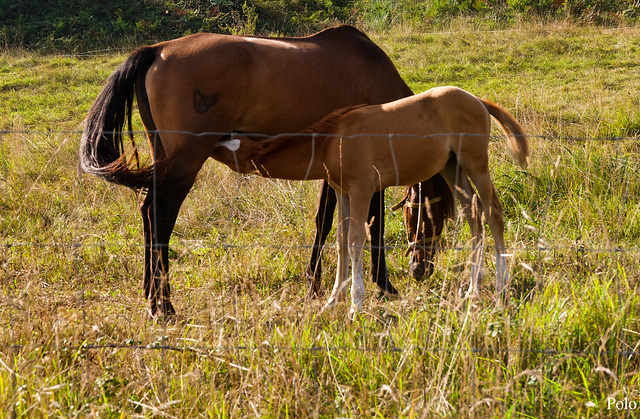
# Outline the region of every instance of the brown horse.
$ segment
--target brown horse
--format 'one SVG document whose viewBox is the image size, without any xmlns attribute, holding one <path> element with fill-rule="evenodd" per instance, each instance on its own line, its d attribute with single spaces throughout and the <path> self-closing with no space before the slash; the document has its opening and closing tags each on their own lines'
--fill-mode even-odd
<svg viewBox="0 0 640 419">
<path fill-rule="evenodd" d="M 348 257 L 352 265 L 351 296 L 352 300 L 350 316 L 361 309 L 364 296 L 362 253 L 365 240 L 368 203 L 375 192 L 390 186 L 413 184 L 440 173 L 452 190 L 459 187 L 463 192 L 457 195 L 470 228 L 473 240 L 470 294 L 477 294 L 483 274 L 484 229 L 481 222 L 486 219 L 494 237 L 496 253 L 496 294 L 504 295 L 508 277 L 504 249 L 502 206 L 495 191 L 489 171 L 488 150 L 492 116 L 498 121 L 507 136 L 507 147 L 519 164 L 525 168 L 529 160 L 529 149 L 523 130 L 511 115 L 497 105 L 477 98 L 464 90 L 454 87 L 442 87 L 386 104 L 346 108 L 330 115 L 301 134 L 281 135 L 259 142 L 242 135 L 220 143 L 212 156 L 240 173 L 256 173 L 262 176 L 286 179 L 325 179 L 338 193 L 338 263 L 336 279 L 331 296 L 324 308 L 333 307 L 343 296 L 348 280 Z M 477 188 L 477 196 L 466 176 L 459 174 L 462 169 Z"/>
<path fill-rule="evenodd" d="M 338 108 L 363 103 L 382 103 L 408 96 L 412 94 L 385 53 L 364 34 L 352 27 L 342 26 L 325 30 L 307 38 L 268 38 L 199 34 L 138 49 L 112 74 L 88 113 L 80 148 L 80 165 L 83 170 L 119 184 L 148 191 L 140 208 L 143 223 L 145 247 L 144 296 L 150 300 L 152 314 L 172 315 L 175 311 L 170 301 L 168 245 L 179 210 L 199 171 L 222 135 L 215 132 L 229 132 L 237 130 L 275 134 L 300 130 Z M 320 290 L 320 251 L 330 229 L 336 201 L 335 195 L 324 182 L 316 218 L 317 231 L 308 271 L 311 294 Z M 388 280 L 383 250 L 384 216 L 383 193 L 378 193 L 372 199 L 369 216 L 375 218 L 372 227 L 372 276 L 384 293 L 397 293 Z M 132 133 L 129 148 L 123 130 L 127 122 L 130 130 L 134 96 L 152 149 L 153 165 L 141 165 Z"/>
<path fill-rule="evenodd" d="M 403 217 L 408 238 L 409 272 L 417 280 L 422 280 L 431 276 L 435 265 L 433 260 L 436 253 L 440 248 L 440 242 L 445 220 L 453 217 L 455 210 L 454 197 L 444 179 L 440 177 L 435 177 L 428 181 L 406 187 L 404 195 L 401 201 L 392 207 L 393 211 L 403 207 Z"/>
</svg>

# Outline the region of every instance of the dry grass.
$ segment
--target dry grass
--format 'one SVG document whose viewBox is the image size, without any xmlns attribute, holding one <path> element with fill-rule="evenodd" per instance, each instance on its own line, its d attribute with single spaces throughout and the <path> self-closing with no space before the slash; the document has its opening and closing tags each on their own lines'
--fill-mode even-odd
<svg viewBox="0 0 640 419">
<path fill-rule="evenodd" d="M 639 402 L 640 287 L 639 157 L 637 139 L 571 141 L 556 137 L 532 138 L 532 166 L 526 173 L 515 168 L 497 141 L 492 148 L 492 170 L 505 207 L 512 276 L 510 303 L 502 310 L 492 298 L 493 261 L 488 257 L 487 279 L 482 298 L 470 302 L 460 297 L 468 282 L 468 230 L 460 220 L 450 223 L 434 277 L 420 285 L 408 277 L 400 214 L 390 214 L 387 222 L 390 275 L 404 297 L 392 302 L 377 302 L 375 285 L 368 282 L 363 314 L 353 323 L 345 323 L 346 305 L 323 316 L 316 315 L 323 301 L 305 301 L 302 276 L 309 250 L 317 185 L 238 176 L 213 163 L 207 163 L 183 209 L 171 245 L 173 300 L 179 313 L 175 321 L 163 325 L 150 321 L 141 295 L 142 237 L 134 193 L 76 173 L 78 133 L 57 131 L 76 128 L 106 76 L 123 56 L 80 59 L 12 54 L 1 56 L 0 100 L 10 112 L 0 118 L 0 125 L 13 131 L 0 137 L 0 323 L 0 404 L 6 417 L 146 416 L 289 417 L 635 417 L 637 411 L 608 409 L 607 398 Z M 638 28 L 616 31 L 571 27 L 538 27 L 497 33 L 473 32 L 460 27 L 450 33 L 375 35 L 417 91 L 435 84 L 455 84 L 510 107 L 531 134 L 589 136 L 636 135 L 638 118 Z M 335 256 L 330 248 L 325 257 L 325 283 L 331 283 Z M 387 191 L 389 207 L 401 191 Z M 55 132 L 18 132 L 27 129 Z"/>
</svg>

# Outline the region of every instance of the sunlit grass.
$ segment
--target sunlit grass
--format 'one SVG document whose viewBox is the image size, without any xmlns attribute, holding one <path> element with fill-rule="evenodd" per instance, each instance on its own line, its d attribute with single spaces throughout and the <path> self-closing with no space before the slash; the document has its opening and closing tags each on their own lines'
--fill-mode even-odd
<svg viewBox="0 0 640 419">
<path fill-rule="evenodd" d="M 607 409 L 607 397 L 640 401 L 639 371 L 640 173 L 637 139 L 599 140 L 584 138 L 638 135 L 638 28 L 614 31 L 566 26 L 478 33 L 461 27 L 448 33 L 420 34 L 404 32 L 371 36 L 389 53 L 416 92 L 437 84 L 457 84 L 479 96 L 503 104 L 521 120 L 532 137 L 532 166 L 519 171 L 504 151 L 504 140 L 498 132 L 491 146 L 492 173 L 505 208 L 507 242 L 511 256 L 510 302 L 502 309 L 493 298 L 493 256 L 487 248 L 487 273 L 481 298 L 472 301 L 462 298 L 469 282 L 469 232 L 460 218 L 450 223 L 434 275 L 424 283 L 416 283 L 408 274 L 401 214 L 388 212 L 387 234 L 389 274 L 403 295 L 396 301 L 378 301 L 376 286 L 368 280 L 363 313 L 352 323 L 345 322 L 346 304 L 319 317 L 322 301 L 305 301 L 304 270 L 311 244 L 317 184 L 275 181 L 237 175 L 213 162 L 207 162 L 183 208 L 171 242 L 172 299 L 179 315 L 168 324 L 150 322 L 141 290 L 142 232 L 135 193 L 77 172 L 78 127 L 105 78 L 125 57 L 121 55 L 82 58 L 11 54 L 0 56 L 0 100 L 7 112 L 0 114 L 0 128 L 13 131 L 0 136 L 0 362 L 0 402 L 6 415 L 25 417 L 73 416 L 357 417 L 623 417 L 627 412 Z M 331 286 L 336 256 L 332 246 L 325 251 L 325 285 Z M 402 196 L 400 189 L 387 191 L 388 208 Z"/>
</svg>

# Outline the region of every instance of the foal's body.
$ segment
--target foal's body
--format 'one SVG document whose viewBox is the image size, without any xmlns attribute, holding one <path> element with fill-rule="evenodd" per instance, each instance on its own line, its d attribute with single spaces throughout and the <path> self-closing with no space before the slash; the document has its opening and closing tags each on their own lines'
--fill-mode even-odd
<svg viewBox="0 0 640 419">
<path fill-rule="evenodd" d="M 504 250 L 502 208 L 493 187 L 488 166 L 488 147 L 491 127 L 490 114 L 498 120 L 508 136 L 508 147 L 520 165 L 527 166 L 529 153 L 522 129 L 508 113 L 498 106 L 479 99 L 456 87 L 439 87 L 411 97 L 384 104 L 344 109 L 330 115 L 301 134 L 278 136 L 259 142 L 241 136 L 214 151 L 213 157 L 242 173 L 257 173 L 263 176 L 293 180 L 326 179 L 338 193 L 338 266 L 335 285 L 326 307 L 331 307 L 343 296 L 348 279 L 348 254 L 353 268 L 351 313 L 361 309 L 364 296 L 362 273 L 362 251 L 365 240 L 368 205 L 374 193 L 387 187 L 414 184 L 440 173 L 452 189 L 460 188 L 465 192 L 457 195 L 473 235 L 473 260 L 470 291 L 477 292 L 482 278 L 482 256 L 483 240 L 482 213 L 486 218 L 495 240 L 497 263 L 496 293 L 504 291 L 508 275 L 503 254 Z M 458 164 L 473 182 L 479 194 L 478 212 L 473 207 L 474 192 L 466 177 L 458 173 Z"/>
</svg>

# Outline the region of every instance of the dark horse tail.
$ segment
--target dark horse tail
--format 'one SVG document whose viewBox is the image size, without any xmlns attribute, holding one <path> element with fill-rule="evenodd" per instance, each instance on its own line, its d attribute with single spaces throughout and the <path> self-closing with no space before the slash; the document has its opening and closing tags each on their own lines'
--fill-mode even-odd
<svg viewBox="0 0 640 419">
<path fill-rule="evenodd" d="M 136 189 L 148 188 L 152 184 L 154 173 L 154 165 L 141 165 L 132 130 L 132 119 L 133 101 L 137 83 L 143 83 L 144 76 L 156 58 L 157 50 L 153 47 L 142 47 L 133 52 L 127 59 L 109 78 L 106 84 L 92 105 L 87 116 L 79 152 L 80 170 L 105 178 L 109 181 Z M 125 120 L 128 126 L 130 147 L 125 148 Z"/>
</svg>

